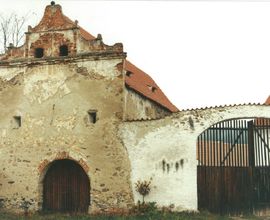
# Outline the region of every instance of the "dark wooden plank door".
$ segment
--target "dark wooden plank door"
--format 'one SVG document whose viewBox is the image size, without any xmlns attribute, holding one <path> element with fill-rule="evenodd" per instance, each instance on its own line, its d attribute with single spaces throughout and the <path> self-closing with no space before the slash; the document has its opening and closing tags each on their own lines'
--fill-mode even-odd
<svg viewBox="0 0 270 220">
<path fill-rule="evenodd" d="M 248 167 L 222 167 L 221 176 L 222 178 L 220 187 L 221 187 L 220 191 L 221 197 L 220 206 L 220 210 L 221 214 L 229 214 L 227 213 L 235 214 L 248 213 L 252 212 L 253 203 L 252 198 L 252 193 L 253 189 L 252 182 L 253 175 L 252 174 L 252 168 Z"/>
<path fill-rule="evenodd" d="M 71 160 L 56 160 L 51 166 L 48 170 L 43 183 L 43 208 L 45 211 L 60 212 L 78 212 L 87 213 L 90 202 L 90 182 L 88 177 L 83 169 L 75 162 Z"/>
<path fill-rule="evenodd" d="M 197 177 L 198 185 L 198 207 L 202 210 L 206 209 L 211 212 L 215 213 L 224 214 L 229 214 L 227 213 L 236 214 L 251 212 L 252 210 L 252 196 L 250 193 L 252 190 L 252 186 L 251 182 L 252 178 L 252 172 L 251 168 L 247 167 L 208 167 L 198 166 L 198 179 Z"/>
</svg>

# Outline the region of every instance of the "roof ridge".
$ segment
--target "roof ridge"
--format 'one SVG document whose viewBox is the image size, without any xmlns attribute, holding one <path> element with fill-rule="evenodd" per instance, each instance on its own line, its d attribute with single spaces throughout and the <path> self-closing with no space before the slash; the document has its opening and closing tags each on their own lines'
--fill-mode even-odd
<svg viewBox="0 0 270 220">
<path fill-rule="evenodd" d="M 268 106 L 269 104 L 262 103 L 264 104 L 258 103 L 243 103 L 241 104 L 228 104 L 220 105 L 212 106 L 208 106 L 196 108 L 189 108 L 181 110 L 180 112 L 188 111 L 201 110 L 211 109 L 218 108 L 232 107 L 245 106 Z"/>
</svg>

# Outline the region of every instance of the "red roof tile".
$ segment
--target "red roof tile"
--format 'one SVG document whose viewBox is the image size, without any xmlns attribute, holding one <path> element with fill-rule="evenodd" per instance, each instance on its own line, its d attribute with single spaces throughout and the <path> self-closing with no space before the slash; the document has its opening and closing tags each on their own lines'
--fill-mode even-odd
<svg viewBox="0 0 270 220">
<path fill-rule="evenodd" d="M 270 96 L 268 96 L 268 97 L 264 104 L 270 105 Z"/>
<path fill-rule="evenodd" d="M 41 20 L 37 26 L 32 29 L 34 31 L 44 31 L 58 29 L 67 29 L 76 27 L 77 24 L 69 18 L 62 13 L 62 9 L 60 5 L 56 4 L 58 5 L 47 5 L 43 16 Z M 82 37 L 87 40 L 92 40 L 96 38 L 79 26 L 77 26 L 79 29 Z"/>
<path fill-rule="evenodd" d="M 172 112 L 177 112 L 180 110 L 175 106 L 174 106 L 162 91 L 151 77 L 143 71 L 128 61 L 126 59 L 124 67 L 127 72 L 130 72 L 129 76 L 125 76 L 125 81 L 126 85 L 142 95 L 164 107 Z"/>
<path fill-rule="evenodd" d="M 78 26 L 82 37 L 86 40 L 92 40 L 96 38 L 93 36 L 88 32 L 84 29 L 82 27 Z M 67 22 L 72 22 L 75 26 L 75 24 L 71 19 L 64 15 L 64 17 Z"/>
</svg>

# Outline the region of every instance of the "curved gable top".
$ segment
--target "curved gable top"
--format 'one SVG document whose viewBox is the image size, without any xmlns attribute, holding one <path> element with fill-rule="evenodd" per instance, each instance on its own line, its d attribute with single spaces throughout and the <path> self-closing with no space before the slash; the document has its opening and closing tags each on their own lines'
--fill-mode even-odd
<svg viewBox="0 0 270 220">
<path fill-rule="evenodd" d="M 36 32 L 54 30 L 62 30 L 66 29 L 79 28 L 82 37 L 86 40 L 91 40 L 96 39 L 95 37 L 79 26 L 78 26 L 76 21 L 74 22 L 69 18 L 62 13 L 62 9 L 61 5 L 57 4 L 55 5 L 50 5 L 46 6 L 44 14 L 41 20 L 38 25 L 31 29 L 31 31 Z"/>
<path fill-rule="evenodd" d="M 180 110 L 175 106 L 174 106 L 162 91 L 151 77 L 143 71 L 141 70 L 130 62 L 126 60 L 125 61 L 125 69 L 126 71 L 131 73 L 130 75 L 125 77 L 125 84 L 129 87 L 145 97 L 157 103 L 172 112 L 177 112 Z"/>
</svg>

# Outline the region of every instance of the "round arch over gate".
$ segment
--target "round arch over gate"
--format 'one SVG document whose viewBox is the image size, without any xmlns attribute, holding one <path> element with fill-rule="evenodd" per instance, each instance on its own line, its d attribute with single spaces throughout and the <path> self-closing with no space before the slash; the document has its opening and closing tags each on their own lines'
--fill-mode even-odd
<svg viewBox="0 0 270 220">
<path fill-rule="evenodd" d="M 199 135 L 197 139 L 197 159 L 198 163 L 197 172 L 198 209 L 207 209 L 212 212 L 222 213 L 220 214 L 229 213 L 234 214 L 246 212 L 251 212 L 259 207 L 263 204 L 270 208 L 270 150 L 270 118 L 256 117 L 258 118 L 238 118 L 221 121 L 210 126 Z"/>
<path fill-rule="evenodd" d="M 74 212 L 87 213 L 90 202 L 90 181 L 87 175 L 84 170 L 79 164 L 72 160 L 68 159 L 59 159 L 61 160 L 56 160 L 51 163 L 47 171 L 43 180 L 43 210 L 47 211 L 58 212 Z"/>
</svg>

